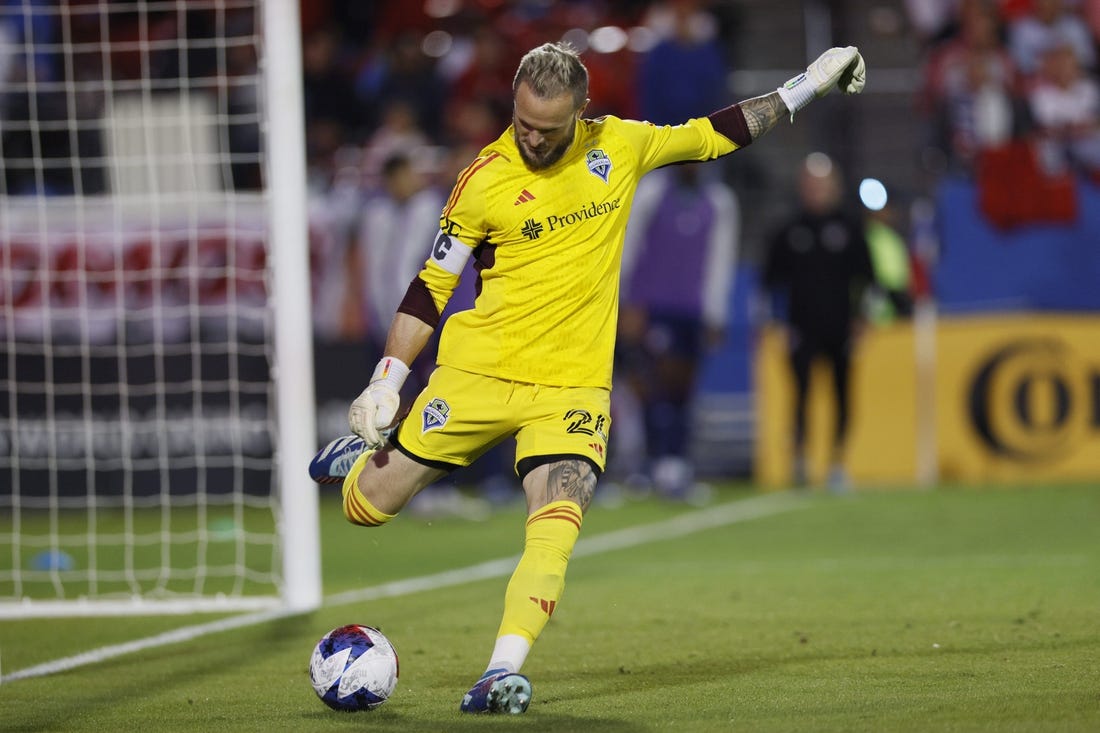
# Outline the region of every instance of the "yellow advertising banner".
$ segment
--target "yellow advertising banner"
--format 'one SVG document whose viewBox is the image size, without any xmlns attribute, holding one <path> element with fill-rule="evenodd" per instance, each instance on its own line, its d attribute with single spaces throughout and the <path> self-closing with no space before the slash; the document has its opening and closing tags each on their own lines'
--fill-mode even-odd
<svg viewBox="0 0 1100 733">
<path fill-rule="evenodd" d="M 854 485 L 913 485 L 925 467 L 941 480 L 973 483 L 1100 479 L 1100 316 L 1022 314 L 1018 315 L 942 318 L 918 347 L 917 333 L 910 322 L 867 331 L 853 357 L 849 438 L 843 462 Z M 763 332 L 755 362 L 758 436 L 756 452 L 757 479 L 768 486 L 786 486 L 791 480 L 793 389 L 782 330 Z M 818 367 L 814 374 L 808 418 L 808 460 L 811 479 L 822 482 L 827 471 L 834 413 L 828 374 Z"/>
</svg>

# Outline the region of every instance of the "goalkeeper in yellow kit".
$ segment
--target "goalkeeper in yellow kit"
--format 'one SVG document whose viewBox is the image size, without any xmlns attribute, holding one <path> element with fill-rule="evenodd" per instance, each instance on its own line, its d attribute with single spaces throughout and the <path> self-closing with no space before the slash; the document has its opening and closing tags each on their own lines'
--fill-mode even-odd
<svg viewBox="0 0 1100 733">
<path fill-rule="evenodd" d="M 388 522 L 420 490 L 511 436 L 516 440 L 515 468 L 526 494 L 528 513 L 524 551 L 506 589 L 503 616 L 486 672 L 461 701 L 465 712 L 523 713 L 531 699 L 531 684 L 519 670 L 562 595 L 566 567 L 605 461 L 610 424 L 609 405 L 623 238 L 636 185 L 644 173 L 667 164 L 714 159 L 745 146 L 831 88 L 857 94 L 864 85 L 864 62 L 854 47 L 831 49 L 779 90 L 670 127 L 614 118 L 585 119 L 589 74 L 575 51 L 565 44 L 545 44 L 525 54 L 514 77 L 514 123 L 460 174 L 440 217 L 440 228 L 423 269 L 411 283 L 390 327 L 384 354 L 364 392 L 352 403 L 348 418 L 353 434 L 333 441 L 310 464 L 311 477 L 322 483 L 341 482 L 347 520 L 370 528 Z M 469 258 L 473 257 L 478 278 L 474 308 L 454 314 L 442 329 L 435 371 L 403 421 L 391 432 L 408 366 L 427 344 Z"/>
</svg>

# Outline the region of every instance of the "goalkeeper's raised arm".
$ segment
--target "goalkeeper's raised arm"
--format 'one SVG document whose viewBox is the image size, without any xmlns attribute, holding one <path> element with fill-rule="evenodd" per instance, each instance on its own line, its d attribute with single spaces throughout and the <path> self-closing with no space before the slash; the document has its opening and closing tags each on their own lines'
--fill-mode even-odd
<svg viewBox="0 0 1100 733">
<path fill-rule="evenodd" d="M 774 92 L 740 102 L 738 106 L 742 112 L 750 139 L 755 140 L 773 127 L 786 114 L 793 120 L 794 113 L 804 108 L 815 99 L 826 95 L 835 88 L 846 94 L 857 94 L 862 92 L 866 78 L 865 62 L 855 46 L 832 48 L 822 54 L 801 73 L 789 80 Z"/>
</svg>

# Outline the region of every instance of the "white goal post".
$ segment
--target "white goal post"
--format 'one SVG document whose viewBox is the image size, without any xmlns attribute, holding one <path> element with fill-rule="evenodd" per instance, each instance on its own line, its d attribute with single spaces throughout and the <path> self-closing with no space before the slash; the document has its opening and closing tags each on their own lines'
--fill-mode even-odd
<svg viewBox="0 0 1100 733">
<path fill-rule="evenodd" d="M 317 489 L 305 472 L 316 442 L 303 107 L 297 0 L 144 0 L 127 2 L 0 5 L 0 505 L 0 618 L 211 612 L 280 608 L 295 612 L 316 609 L 322 601 Z"/>
</svg>

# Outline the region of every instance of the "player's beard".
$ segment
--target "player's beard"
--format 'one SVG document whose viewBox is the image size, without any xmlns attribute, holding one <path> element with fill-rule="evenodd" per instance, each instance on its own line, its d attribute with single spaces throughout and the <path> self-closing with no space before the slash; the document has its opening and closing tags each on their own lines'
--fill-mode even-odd
<svg viewBox="0 0 1100 733">
<path fill-rule="evenodd" d="M 538 151 L 532 150 L 523 144 L 514 129 L 514 141 L 525 164 L 532 170 L 539 170 L 548 168 L 558 162 L 572 145 L 575 137 L 575 125 L 568 137 L 564 139 L 553 147 Z"/>
</svg>

